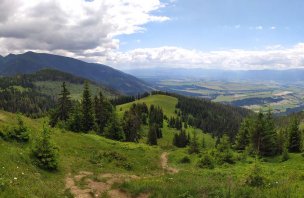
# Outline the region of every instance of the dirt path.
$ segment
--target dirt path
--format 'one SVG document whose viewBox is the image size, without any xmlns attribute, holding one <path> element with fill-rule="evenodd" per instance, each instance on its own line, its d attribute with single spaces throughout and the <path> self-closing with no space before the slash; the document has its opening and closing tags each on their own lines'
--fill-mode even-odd
<svg viewBox="0 0 304 198">
<path fill-rule="evenodd" d="M 76 175 L 72 176 L 70 173 L 66 178 L 65 183 L 65 188 L 76 198 L 88 198 L 101 197 L 105 195 L 111 198 L 132 198 L 132 196 L 128 193 L 119 189 L 112 189 L 113 184 L 120 184 L 124 182 L 132 180 L 143 179 L 143 178 L 147 179 L 147 177 L 140 177 L 135 175 L 119 174 L 111 174 L 109 173 L 101 174 L 95 177 L 92 172 L 82 171 Z M 160 157 L 160 163 L 163 170 L 168 173 L 173 174 L 178 173 L 179 170 L 168 165 L 168 152 L 163 152 Z M 142 193 L 137 196 L 137 198 L 147 198 L 151 195 L 148 193 Z M 155 177 L 154 175 L 149 177 Z M 93 177 L 94 176 L 94 180 Z"/>
<path fill-rule="evenodd" d="M 169 173 L 174 174 L 178 173 L 179 171 L 178 169 L 171 167 L 168 165 L 168 154 L 167 152 L 163 152 L 161 155 L 160 159 L 161 161 L 161 167 L 166 171 Z"/>
</svg>

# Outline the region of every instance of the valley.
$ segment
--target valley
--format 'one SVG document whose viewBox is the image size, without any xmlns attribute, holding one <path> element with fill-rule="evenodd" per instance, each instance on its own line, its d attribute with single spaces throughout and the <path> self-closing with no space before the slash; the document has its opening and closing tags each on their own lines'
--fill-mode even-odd
<svg viewBox="0 0 304 198">
<path fill-rule="evenodd" d="M 146 80 L 151 83 L 156 84 L 158 89 L 160 89 L 164 91 L 173 92 L 189 96 L 209 99 L 213 101 L 243 107 L 257 112 L 261 110 L 265 113 L 270 107 L 275 114 L 285 115 L 290 113 L 302 111 L 304 108 L 303 104 L 304 92 L 304 81 L 292 82 L 286 82 L 264 81 L 259 82 L 230 80 L 199 80 L 201 79 L 194 80 L 190 78 L 163 79 L 161 78 L 147 78 Z"/>
</svg>

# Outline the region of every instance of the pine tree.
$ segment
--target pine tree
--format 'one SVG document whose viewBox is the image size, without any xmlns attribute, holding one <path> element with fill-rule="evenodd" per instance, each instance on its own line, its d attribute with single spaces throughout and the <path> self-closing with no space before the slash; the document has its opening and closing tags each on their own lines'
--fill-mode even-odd
<svg viewBox="0 0 304 198">
<path fill-rule="evenodd" d="M 82 129 L 82 119 L 81 108 L 79 103 L 76 103 L 68 121 L 68 129 L 74 132 L 80 132 Z"/>
<path fill-rule="evenodd" d="M 94 101 L 95 121 L 97 126 L 96 127 L 97 133 L 102 134 L 104 130 L 105 127 L 113 115 L 114 111 L 114 109 L 110 102 L 103 97 L 102 92 L 99 92 L 99 97 L 97 96 L 95 96 Z"/>
<path fill-rule="evenodd" d="M 123 130 L 125 134 L 126 140 L 126 141 L 131 142 L 138 142 L 138 141 L 140 137 L 139 131 L 141 126 L 141 119 L 137 113 L 131 110 L 128 111 L 126 111 L 123 118 Z"/>
<path fill-rule="evenodd" d="M 52 170 L 56 170 L 58 167 L 58 148 L 51 142 L 50 138 L 49 129 L 44 126 L 42 134 L 42 136 L 37 142 L 35 146 L 32 151 L 32 155 L 35 160 L 36 163 L 40 168 L 52 171 Z"/>
<path fill-rule="evenodd" d="M 110 120 L 105 128 L 104 136 L 110 139 L 114 140 L 123 141 L 125 139 L 123 131 L 121 124 L 115 114 L 113 114 L 113 115 L 110 119 Z"/>
<path fill-rule="evenodd" d="M 253 148 L 257 154 L 260 154 L 260 149 L 262 141 L 263 136 L 265 133 L 265 129 L 264 114 L 261 112 L 260 111 L 254 123 L 253 130 L 252 130 L 250 135 L 251 137 L 251 143 L 253 147 Z"/>
<path fill-rule="evenodd" d="M 67 89 L 66 87 L 66 83 L 64 82 L 63 81 L 61 93 L 59 94 L 58 103 L 58 112 L 59 120 L 63 121 L 67 121 L 69 117 L 70 111 L 72 106 L 70 97 L 70 93 Z"/>
<path fill-rule="evenodd" d="M 71 111 L 72 105 L 70 97 L 70 92 L 67 90 L 65 81 L 64 83 L 63 81 L 61 93 L 59 94 L 58 103 L 56 108 L 52 113 L 51 111 L 50 120 L 50 125 L 53 127 L 60 121 L 66 122 L 69 118 Z"/>
<path fill-rule="evenodd" d="M 188 154 L 198 153 L 200 152 L 199 148 L 198 141 L 197 133 L 195 132 L 194 131 L 193 137 L 190 142 L 190 146 L 188 152 L 190 153 Z"/>
<path fill-rule="evenodd" d="M 91 95 L 88 82 L 85 82 L 84 87 L 84 89 L 82 99 L 82 125 L 83 131 L 87 132 L 88 131 L 92 130 L 94 125 L 93 107 L 92 102 Z"/>
<path fill-rule="evenodd" d="M 276 143 L 277 133 L 275 127 L 274 121 L 272 115 L 271 110 L 269 109 L 265 117 L 265 126 L 264 133 L 262 137 L 260 149 L 260 154 L 263 156 L 272 156 L 276 154 L 277 152 L 276 147 Z"/>
<path fill-rule="evenodd" d="M 229 139 L 229 137 L 225 134 L 220 140 L 219 144 L 217 146 L 217 158 L 219 163 L 234 163 L 233 154 L 232 150 L 231 149 L 231 145 Z"/>
<path fill-rule="evenodd" d="M 236 137 L 236 149 L 241 150 L 245 150 L 245 148 L 249 145 L 250 141 L 250 136 L 253 124 L 253 123 L 252 119 L 248 118 L 246 118 L 241 124 L 239 130 L 239 131 Z"/>
<path fill-rule="evenodd" d="M 22 143 L 28 142 L 30 137 L 29 136 L 29 130 L 25 125 L 21 117 L 19 115 L 17 116 L 18 126 L 10 131 L 9 130 L 8 137 L 9 138 L 15 140 L 19 142 L 24 142 Z"/>
<path fill-rule="evenodd" d="M 301 132 L 299 128 L 299 120 L 295 118 L 291 121 L 289 128 L 289 146 L 288 148 L 290 152 L 301 152 L 301 147 L 302 139 Z"/>
<path fill-rule="evenodd" d="M 158 128 L 155 124 L 151 124 L 153 125 L 150 125 L 148 135 L 147 143 L 150 145 L 157 145 L 157 128 Z"/>
</svg>

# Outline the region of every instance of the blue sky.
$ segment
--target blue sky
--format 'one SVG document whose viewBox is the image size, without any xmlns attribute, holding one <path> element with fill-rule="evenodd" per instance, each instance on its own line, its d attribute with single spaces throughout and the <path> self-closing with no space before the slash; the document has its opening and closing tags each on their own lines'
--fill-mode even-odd
<svg viewBox="0 0 304 198">
<path fill-rule="evenodd" d="M 204 51 L 240 48 L 241 49 L 263 49 L 268 46 L 279 45 L 289 47 L 303 41 L 304 29 L 303 19 L 304 19 L 304 0 L 205 0 L 178 0 L 173 3 L 169 3 L 166 7 L 155 13 L 170 17 L 170 20 L 162 23 L 150 23 L 145 25 L 146 31 L 130 35 L 124 35 L 119 37 L 123 43 L 120 49 L 125 51 L 141 47 L 176 46 L 185 48 L 196 49 Z"/>
<path fill-rule="evenodd" d="M 5 56 L 10 53 L 23 53 L 27 51 L 45 52 L 72 57 L 90 62 L 95 62 L 109 65 L 118 69 L 165 67 L 233 69 L 249 70 L 254 69 L 277 69 L 304 68 L 304 0 L 298 0 L 63 0 L 28 0 L 24 1 L 16 0 L 0 0 L 0 54 Z"/>
</svg>

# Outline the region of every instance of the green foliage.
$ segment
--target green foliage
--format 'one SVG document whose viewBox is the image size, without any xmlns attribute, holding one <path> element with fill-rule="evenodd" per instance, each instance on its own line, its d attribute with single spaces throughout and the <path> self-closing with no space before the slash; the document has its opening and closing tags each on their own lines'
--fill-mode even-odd
<svg viewBox="0 0 304 198">
<path fill-rule="evenodd" d="M 248 175 L 247 175 L 245 183 L 248 185 L 252 187 L 261 187 L 265 186 L 267 180 L 263 175 L 261 166 L 257 163 L 255 163 L 251 169 Z"/>
<path fill-rule="evenodd" d="M 185 164 L 186 163 L 190 163 L 191 161 L 189 157 L 187 156 L 183 156 L 185 157 L 181 158 L 179 162 Z"/>
<path fill-rule="evenodd" d="M 200 168 L 214 169 L 213 168 L 215 167 L 215 163 L 213 157 L 208 153 L 204 153 L 201 158 L 198 162 L 197 166 Z"/>
<path fill-rule="evenodd" d="M 95 96 L 94 101 L 94 107 L 95 117 L 96 129 L 97 133 L 102 134 L 104 130 L 104 129 L 110 120 L 114 113 L 114 108 L 109 101 L 104 98 L 102 92 L 101 93 L 100 91 L 99 96 Z"/>
<path fill-rule="evenodd" d="M 13 128 L 14 129 L 9 130 L 9 131 L 7 135 L 8 139 L 9 139 L 24 143 L 29 141 L 30 137 L 29 136 L 29 128 L 26 127 L 21 117 L 19 115 L 17 116 L 18 126 Z"/>
<path fill-rule="evenodd" d="M 35 164 L 39 167 L 43 169 L 51 171 L 56 170 L 57 170 L 58 166 L 58 149 L 51 141 L 49 128 L 45 127 L 44 126 L 42 134 L 42 137 L 37 140 L 35 145 L 33 149 L 32 150 L 32 155 L 34 159 Z"/>
<path fill-rule="evenodd" d="M 266 115 L 261 112 L 255 117 L 245 119 L 242 124 L 238 134 L 236 138 L 236 149 L 244 150 L 249 144 L 253 148 L 254 152 L 262 156 L 275 156 L 278 152 L 277 138 L 278 138 L 274 122 L 270 109 Z"/>
<path fill-rule="evenodd" d="M 197 133 L 195 131 L 193 135 L 193 136 L 190 141 L 188 152 L 190 154 L 196 153 L 197 155 L 200 151 L 198 141 Z"/>
<path fill-rule="evenodd" d="M 77 102 L 74 106 L 72 112 L 68 121 L 67 122 L 67 126 L 68 130 L 75 132 L 80 132 L 82 129 L 82 121 L 81 123 L 82 117 L 80 103 Z"/>
<path fill-rule="evenodd" d="M 302 148 L 302 133 L 299 128 L 299 123 L 298 119 L 294 118 L 291 122 L 289 126 L 289 151 L 292 152 L 300 152 Z"/>
<path fill-rule="evenodd" d="M 219 144 L 217 146 L 216 158 L 218 163 L 220 164 L 227 163 L 231 164 L 235 163 L 232 148 L 231 150 L 231 145 L 229 139 L 230 138 L 226 135 L 223 135 L 223 136 L 220 140 Z"/>
<path fill-rule="evenodd" d="M 158 125 L 154 124 L 150 124 L 149 129 L 147 141 L 147 144 L 152 145 L 157 145 L 157 137 Z"/>
<path fill-rule="evenodd" d="M 246 146 L 248 146 L 250 142 L 250 136 L 252 129 L 253 124 L 251 123 L 253 120 L 249 118 L 245 118 L 241 124 L 238 132 L 236 136 L 236 146 L 235 144 L 236 149 L 241 150 L 245 150 Z"/>
<path fill-rule="evenodd" d="M 282 155 L 281 159 L 282 157 L 281 161 L 284 162 L 290 159 L 289 152 L 288 154 L 288 149 L 286 148 L 284 148 L 282 154 Z"/>
<path fill-rule="evenodd" d="M 59 121 L 65 122 L 68 120 L 71 112 L 72 105 L 70 97 L 70 92 L 67 90 L 65 81 L 62 84 L 62 89 L 60 94 L 59 95 L 57 107 L 54 112 L 51 113 L 50 120 L 50 124 L 53 128 Z"/>
<path fill-rule="evenodd" d="M 189 144 L 189 139 L 185 131 L 186 130 L 182 130 L 178 133 L 175 133 L 174 136 L 173 141 L 173 145 L 180 148 L 185 147 Z"/>
<path fill-rule="evenodd" d="M 93 165 L 94 164 L 102 166 L 105 163 L 115 163 L 113 164 L 117 167 L 121 167 L 127 170 L 131 170 L 132 168 L 132 164 L 128 162 L 128 158 L 124 155 L 115 151 L 108 151 L 104 152 L 94 152 L 91 156 L 90 161 Z"/>
<path fill-rule="evenodd" d="M 84 87 L 84 89 L 82 99 L 82 130 L 85 132 L 87 132 L 93 129 L 94 124 L 94 120 L 93 107 L 91 95 L 88 82 L 85 82 Z"/>
<path fill-rule="evenodd" d="M 117 118 L 116 118 L 115 114 L 113 114 L 105 129 L 104 134 L 105 137 L 113 140 L 122 141 L 125 139 L 123 131 L 121 124 Z"/>
</svg>

